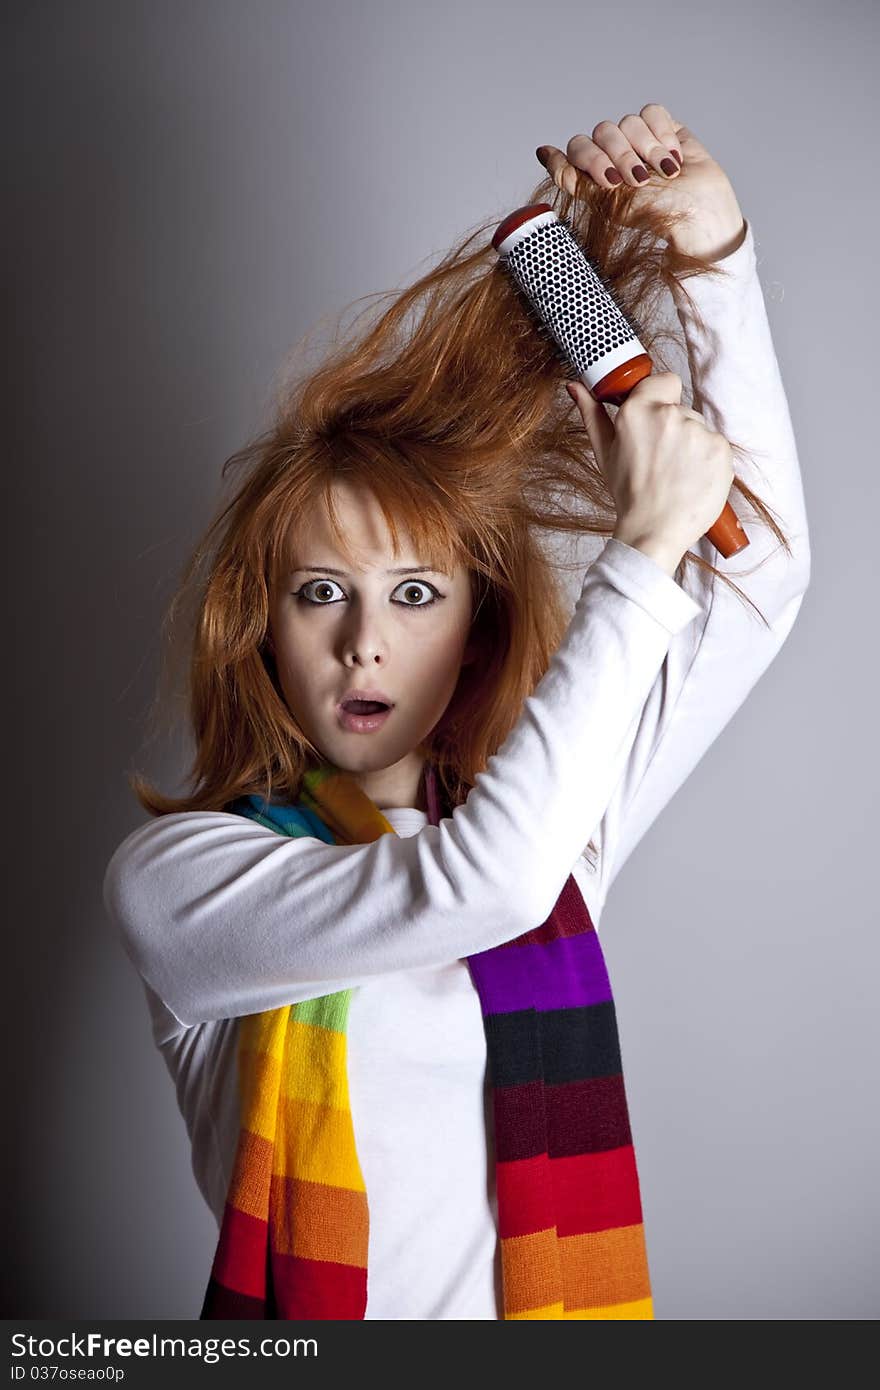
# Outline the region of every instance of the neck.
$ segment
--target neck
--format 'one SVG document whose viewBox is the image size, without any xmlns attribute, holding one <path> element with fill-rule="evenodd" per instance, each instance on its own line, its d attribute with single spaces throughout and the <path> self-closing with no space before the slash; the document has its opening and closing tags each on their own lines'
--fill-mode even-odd
<svg viewBox="0 0 880 1390">
<path fill-rule="evenodd" d="M 373 801 L 380 810 L 390 810 L 409 807 L 414 807 L 427 813 L 428 808 L 424 774 L 425 760 L 420 755 L 413 753 L 392 766 L 372 772 L 350 772 L 351 776 Z"/>
</svg>

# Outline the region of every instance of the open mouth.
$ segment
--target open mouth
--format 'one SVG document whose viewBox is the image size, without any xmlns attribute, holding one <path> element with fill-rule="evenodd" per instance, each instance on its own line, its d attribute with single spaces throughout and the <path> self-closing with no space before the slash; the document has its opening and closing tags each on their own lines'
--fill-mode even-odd
<svg viewBox="0 0 880 1390">
<path fill-rule="evenodd" d="M 351 732 L 368 733 L 380 728 L 390 716 L 393 706 L 384 702 L 375 700 L 349 699 L 338 706 L 338 720 L 342 727 Z"/>
</svg>

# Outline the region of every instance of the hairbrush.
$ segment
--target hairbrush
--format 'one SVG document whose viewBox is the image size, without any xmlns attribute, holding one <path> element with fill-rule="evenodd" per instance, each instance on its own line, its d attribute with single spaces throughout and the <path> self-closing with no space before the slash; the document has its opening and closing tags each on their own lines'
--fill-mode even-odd
<svg viewBox="0 0 880 1390">
<path fill-rule="evenodd" d="M 491 241 L 542 327 L 553 339 L 565 360 L 598 402 L 621 405 L 637 383 L 652 373 L 654 363 L 637 336 L 637 330 L 599 269 L 590 261 L 567 223 L 561 220 L 547 203 L 540 203 L 517 208 L 499 224 Z M 749 540 L 729 501 L 705 535 L 725 559 L 749 545 Z"/>
</svg>

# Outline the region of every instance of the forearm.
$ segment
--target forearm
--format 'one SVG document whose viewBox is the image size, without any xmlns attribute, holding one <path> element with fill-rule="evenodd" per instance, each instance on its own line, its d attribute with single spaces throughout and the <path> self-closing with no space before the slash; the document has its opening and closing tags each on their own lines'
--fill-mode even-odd
<svg viewBox="0 0 880 1390">
<path fill-rule="evenodd" d="M 719 274 L 695 277 L 673 287 L 673 296 L 686 341 L 694 408 L 701 412 L 708 425 L 744 451 L 735 457 L 736 474 L 773 510 L 792 547 L 792 559 L 780 552 L 777 540 L 763 523 L 743 517 L 751 544 L 729 567 L 734 574 L 743 566 L 749 570 L 748 593 L 768 616 L 807 584 L 809 573 L 809 543 L 804 494 L 793 427 L 757 269 L 754 238 L 748 223 L 742 244 L 719 268 Z"/>
</svg>

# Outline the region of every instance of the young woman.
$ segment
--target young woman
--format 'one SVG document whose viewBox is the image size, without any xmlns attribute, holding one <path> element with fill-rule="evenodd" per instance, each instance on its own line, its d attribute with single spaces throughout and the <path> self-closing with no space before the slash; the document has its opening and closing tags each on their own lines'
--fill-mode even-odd
<svg viewBox="0 0 880 1390">
<path fill-rule="evenodd" d="M 123 840 L 106 869 L 105 902 L 142 981 L 192 1143 L 194 1177 L 220 1228 L 201 1316 L 403 1319 L 652 1318 L 653 1308 L 613 1003 L 596 931 L 611 884 L 642 836 L 752 689 L 791 631 L 809 580 L 808 532 L 795 443 L 756 270 L 755 242 L 726 175 L 696 137 L 657 104 L 542 154 L 569 222 L 633 316 L 658 369 L 636 387 L 614 418 L 580 386 L 563 398 L 559 357 L 529 322 L 488 241 L 468 240 L 284 397 L 274 426 L 237 458 L 249 471 L 198 550 L 186 578 L 189 696 L 195 747 L 191 794 L 174 800 L 132 779 L 153 819 Z M 553 531 L 602 539 L 569 615 L 553 561 L 539 541 Z M 688 407 L 648 315 L 662 289 L 672 292 L 699 410 Z M 739 561 L 722 562 L 705 537 L 732 490 L 751 542 Z"/>
</svg>

